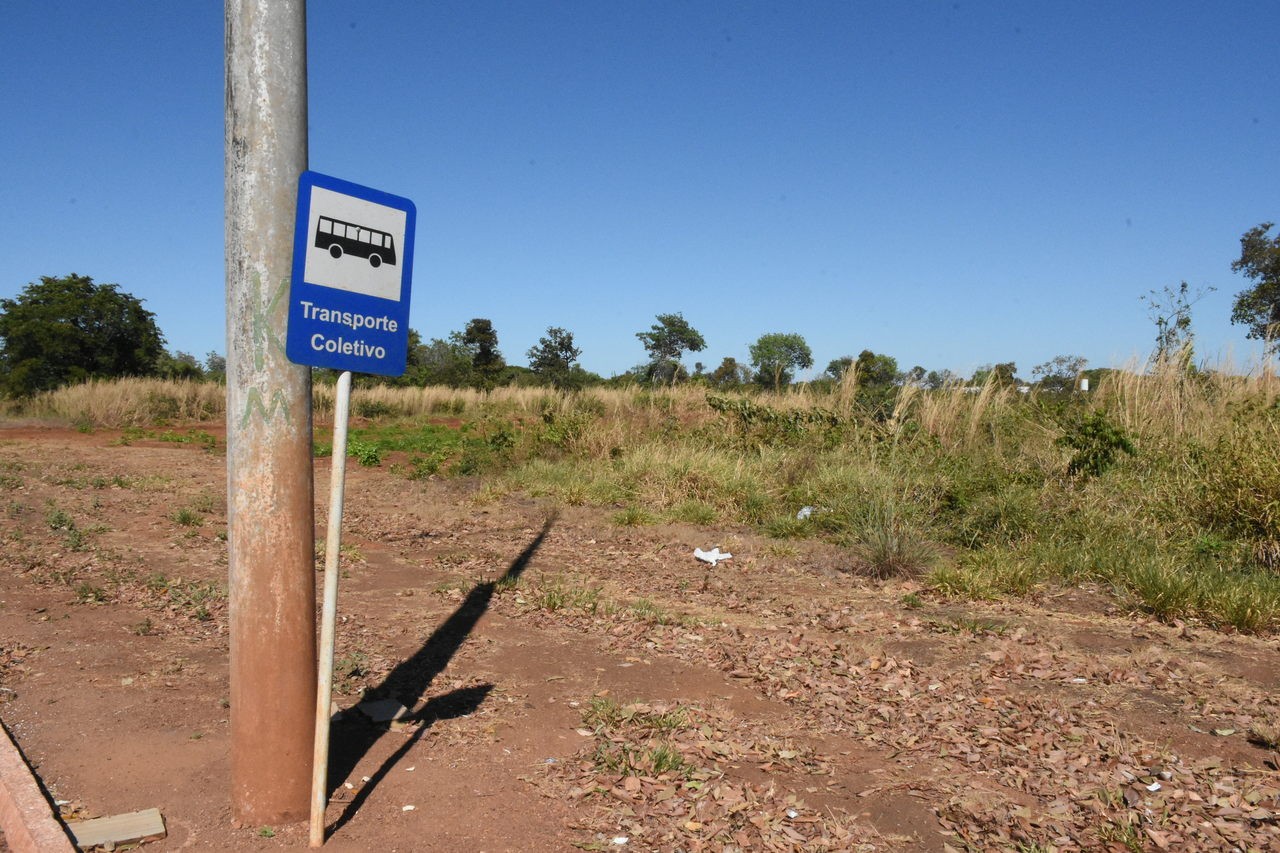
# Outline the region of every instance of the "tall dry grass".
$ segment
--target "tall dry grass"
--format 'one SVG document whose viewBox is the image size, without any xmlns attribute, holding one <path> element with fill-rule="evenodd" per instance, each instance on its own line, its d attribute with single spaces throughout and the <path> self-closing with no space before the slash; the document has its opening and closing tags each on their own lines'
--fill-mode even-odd
<svg viewBox="0 0 1280 853">
<path fill-rule="evenodd" d="M 372 386 L 352 390 L 355 433 L 363 444 L 402 454 L 400 468 L 412 477 L 483 474 L 492 494 L 513 491 L 620 508 L 619 524 L 663 520 L 703 525 L 749 525 L 773 537 L 819 537 L 848 548 L 851 566 L 861 561 L 870 572 L 924 570 L 940 542 L 953 557 L 935 572 L 933 584 L 942 591 L 971 595 L 1027 594 L 1040 584 L 1097 580 L 1140 609 L 1168 619 L 1191 614 L 1253 632 L 1280 628 L 1280 384 L 1265 367 L 1241 373 L 1227 366 L 1194 372 L 1137 364 L 1109 374 L 1089 394 L 1029 395 L 990 382 L 980 388 L 903 388 L 889 401 L 864 392 L 853 370 L 828 394 L 803 385 L 780 393 L 724 394 L 693 385 L 659 388 L 592 388 L 572 395 L 539 388 L 501 388 L 490 391 Z M 223 418 L 224 389 L 212 384 L 124 379 L 65 388 L 10 407 L 7 414 L 58 419 L 86 427 L 142 426 Z M 314 409 L 319 422 L 333 417 L 333 387 L 315 384 Z"/>
<path fill-rule="evenodd" d="M 1136 434 L 1159 435 L 1178 440 L 1205 440 L 1217 435 L 1232 413 L 1245 404 L 1273 407 L 1280 394 L 1280 387 L 1270 363 L 1266 361 L 1252 365 L 1242 372 L 1234 363 L 1225 362 L 1193 372 L 1187 372 L 1177 360 L 1132 362 L 1106 379 L 1092 396 L 1096 407 L 1115 413 L 1120 424 L 1127 430 Z"/>
<path fill-rule="evenodd" d="M 568 395 L 547 388 L 506 387 L 489 390 L 373 385 L 352 390 L 352 415 L 365 418 L 438 416 L 469 417 L 488 412 L 528 417 L 588 410 L 598 416 L 590 449 L 607 451 L 625 438 L 660 428 L 672 433 L 708 426 L 717 419 L 706 405 L 707 389 L 693 384 L 656 389 L 596 387 Z M 1108 412 L 1129 434 L 1204 441 L 1216 437 L 1242 405 L 1274 407 L 1280 396 L 1280 382 L 1266 363 L 1241 374 L 1230 364 L 1188 375 L 1173 365 L 1133 364 L 1109 375 L 1094 391 L 1076 398 L 1085 405 Z M 25 401 L 5 401 L 3 414 L 13 417 L 55 419 L 84 426 L 110 428 L 151 425 L 159 422 L 219 420 L 225 413 L 225 388 L 217 384 L 155 379 L 122 379 L 110 381 L 96 380 L 47 392 Z M 908 424 L 936 439 L 945 449 L 962 450 L 988 444 L 1012 415 L 1024 412 L 1028 396 L 990 381 L 977 389 L 955 384 L 930 392 L 912 384 L 899 389 L 890 416 L 879 425 L 881 430 L 892 435 Z M 826 411 L 851 421 L 859 416 L 859 384 L 856 369 L 850 369 L 830 393 L 819 393 L 802 384 L 777 393 L 752 393 L 751 400 L 776 412 Z M 321 421 L 333 417 L 334 387 L 317 382 L 313 387 L 314 414 Z"/>
<path fill-rule="evenodd" d="M 94 380 L 42 393 L 27 400 L 7 401 L 5 414 L 9 416 L 61 421 L 83 428 L 115 428 L 152 426 L 158 423 L 206 421 L 222 417 L 225 410 L 225 388 L 217 384 L 188 381 L 141 378 L 125 378 L 114 380 Z"/>
<path fill-rule="evenodd" d="M 705 391 L 688 385 L 656 390 L 598 387 L 567 395 L 550 388 L 502 387 L 488 391 L 442 387 L 404 387 L 373 385 L 353 388 L 351 395 L 351 414 L 356 417 L 472 416 L 485 411 L 530 416 L 582 407 L 586 403 L 607 419 L 619 418 L 646 423 L 674 412 L 687 416 L 704 408 Z M 39 394 L 29 399 L 0 401 L 0 416 L 56 420 L 91 428 L 143 427 L 163 422 L 211 421 L 225 417 L 226 387 L 213 383 L 145 378 L 126 378 L 115 380 L 95 380 Z M 313 412 L 318 421 L 332 418 L 335 402 L 335 386 L 317 382 L 312 385 Z M 804 397 L 789 405 L 806 405 Z"/>
</svg>

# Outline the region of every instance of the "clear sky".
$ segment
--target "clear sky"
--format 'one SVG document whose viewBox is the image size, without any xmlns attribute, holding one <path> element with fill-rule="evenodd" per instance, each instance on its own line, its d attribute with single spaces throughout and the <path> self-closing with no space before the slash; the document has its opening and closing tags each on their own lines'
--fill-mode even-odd
<svg viewBox="0 0 1280 853">
<path fill-rule="evenodd" d="M 832 359 L 868 348 L 911 364 L 969 374 L 979 364 L 1014 360 L 1021 375 L 1058 354 L 1082 354 L 1099 367 L 1148 354 L 1155 330 L 1139 297 L 1165 286 L 1217 287 L 1193 309 L 1200 355 L 1247 362 L 1260 348 L 1229 322 L 1231 298 L 1248 284 L 1229 270 L 1244 230 L 1280 217 L 1280 3 L 1128 2 L 674 2 L 340 2 L 313 0 L 308 4 L 310 168 L 410 198 L 419 208 L 411 324 L 426 337 L 443 337 L 476 316 L 492 319 L 508 362 L 519 363 L 549 325 L 573 331 L 586 368 L 609 376 L 646 360 L 636 334 L 662 313 L 681 311 L 709 344 L 696 358 L 712 369 L 727 355 L 746 361 L 748 345 L 764 332 L 799 332 L 812 347 L 818 372 Z M 0 165 L 0 298 L 45 275 L 84 274 L 143 298 L 175 351 L 225 352 L 223 215 L 224 11 L 218 2 L 14 2 L 0 27 Z"/>
</svg>

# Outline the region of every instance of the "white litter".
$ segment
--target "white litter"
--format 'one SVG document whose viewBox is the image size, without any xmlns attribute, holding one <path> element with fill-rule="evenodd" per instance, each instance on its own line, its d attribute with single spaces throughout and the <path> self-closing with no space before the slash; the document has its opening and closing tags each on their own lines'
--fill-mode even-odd
<svg viewBox="0 0 1280 853">
<path fill-rule="evenodd" d="M 1155 781 L 1145 787 L 1150 792 L 1156 792 L 1161 790 L 1162 785 L 1157 781 Z"/>
<path fill-rule="evenodd" d="M 708 563 L 714 567 L 718 562 L 726 560 L 732 559 L 732 554 L 725 552 L 721 552 L 717 546 L 709 551 L 704 551 L 699 548 L 695 548 L 693 555 L 696 559 Z"/>
<path fill-rule="evenodd" d="M 797 512 L 796 517 L 797 520 L 806 520 L 811 516 L 815 509 L 813 506 L 804 506 Z"/>
<path fill-rule="evenodd" d="M 626 845 L 629 841 L 629 836 L 617 836 L 612 839 L 612 843 L 619 846 Z"/>
<path fill-rule="evenodd" d="M 406 805 L 402 807 L 402 811 L 406 812 L 415 810 L 417 806 L 411 805 Z"/>
</svg>

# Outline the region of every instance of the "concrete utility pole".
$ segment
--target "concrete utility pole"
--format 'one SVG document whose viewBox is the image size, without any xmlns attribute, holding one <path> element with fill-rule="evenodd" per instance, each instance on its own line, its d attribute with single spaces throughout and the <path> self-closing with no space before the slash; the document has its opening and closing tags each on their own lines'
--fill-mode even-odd
<svg viewBox="0 0 1280 853">
<path fill-rule="evenodd" d="M 226 208 L 228 512 L 229 526 L 231 775 L 233 818 L 243 826 L 307 820 L 309 805 L 316 678 L 313 479 L 310 368 L 289 363 L 284 352 L 298 178 L 308 165 L 305 0 L 226 0 L 225 204 Z"/>
</svg>

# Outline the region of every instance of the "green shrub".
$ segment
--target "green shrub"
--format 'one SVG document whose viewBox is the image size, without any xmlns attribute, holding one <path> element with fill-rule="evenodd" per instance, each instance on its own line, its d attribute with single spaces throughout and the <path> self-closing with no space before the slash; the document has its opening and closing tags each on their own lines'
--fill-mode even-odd
<svg viewBox="0 0 1280 853">
<path fill-rule="evenodd" d="M 1088 415 L 1065 425 L 1065 434 L 1057 439 L 1057 444 L 1075 451 L 1066 469 L 1070 475 L 1099 476 L 1114 463 L 1118 454 L 1122 452 L 1129 455 L 1136 455 L 1136 449 L 1125 433 L 1108 418 L 1105 412 L 1097 410 Z"/>
<path fill-rule="evenodd" d="M 347 449 L 347 455 L 356 459 L 363 467 L 376 467 L 380 465 L 383 459 L 383 449 L 376 444 L 353 438 L 348 440 Z"/>
</svg>

